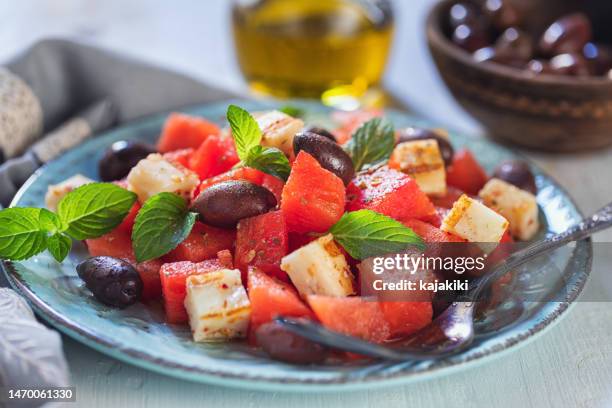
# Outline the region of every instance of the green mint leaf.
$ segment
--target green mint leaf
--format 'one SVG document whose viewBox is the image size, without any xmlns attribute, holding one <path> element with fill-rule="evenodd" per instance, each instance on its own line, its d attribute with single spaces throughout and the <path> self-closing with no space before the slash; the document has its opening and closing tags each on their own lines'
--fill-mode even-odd
<svg viewBox="0 0 612 408">
<path fill-rule="evenodd" d="M 137 198 L 135 194 L 111 183 L 91 183 L 79 187 L 67 194 L 59 203 L 57 212 L 66 233 L 74 239 L 81 240 L 99 237 L 111 231 L 123 221 Z"/>
<path fill-rule="evenodd" d="M 72 246 L 72 239 L 68 236 L 62 233 L 58 232 L 49 237 L 47 241 L 47 249 L 58 262 L 62 262 L 67 256 Z"/>
<path fill-rule="evenodd" d="M 157 258 L 171 251 L 189 235 L 196 219 L 196 213 L 189 212 L 187 200 L 173 193 L 162 192 L 148 199 L 137 214 L 132 234 L 132 239 L 136 260 L 140 262 Z"/>
<path fill-rule="evenodd" d="M 231 128 L 238 156 L 241 160 L 245 160 L 251 148 L 260 144 L 262 137 L 262 133 L 256 121 L 249 112 L 235 105 L 230 105 L 227 110 L 227 118 Z"/>
<path fill-rule="evenodd" d="M 282 151 L 276 148 L 270 147 L 263 147 L 258 145 L 251 148 L 244 162 L 245 166 L 257 169 L 265 173 L 270 174 L 283 180 L 286 181 L 289 175 L 291 168 L 288 159 Z"/>
<path fill-rule="evenodd" d="M 0 258 L 14 260 L 21 260 L 29 258 L 47 249 L 48 234 L 55 231 L 59 225 L 59 221 L 55 215 L 46 209 L 36 208 L 26 208 L 17 207 L 0 210 Z"/>
<path fill-rule="evenodd" d="M 297 118 L 302 118 L 305 114 L 305 110 L 301 108 L 291 105 L 286 105 L 282 107 L 278 110 L 290 116 Z"/>
<path fill-rule="evenodd" d="M 374 118 L 361 125 L 354 133 L 351 140 L 347 143 L 346 147 L 347 153 L 351 156 L 356 172 L 368 166 L 376 164 L 389 158 L 395 145 L 394 129 L 391 123 L 381 118 Z"/>
<path fill-rule="evenodd" d="M 355 259 L 362 260 L 369 257 L 398 252 L 404 250 L 410 246 L 415 246 L 422 250 L 426 249 L 422 239 L 411 229 L 391 218 L 370 210 L 360 210 L 352 212 L 345 213 L 341 218 L 330 230 L 336 241 Z"/>
</svg>

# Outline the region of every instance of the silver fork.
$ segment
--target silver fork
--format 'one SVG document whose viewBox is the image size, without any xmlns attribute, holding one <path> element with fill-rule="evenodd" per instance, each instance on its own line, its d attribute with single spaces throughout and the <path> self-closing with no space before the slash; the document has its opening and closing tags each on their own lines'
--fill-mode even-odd
<svg viewBox="0 0 612 408">
<path fill-rule="evenodd" d="M 342 350 L 382 359 L 398 361 L 417 361 L 449 356 L 465 350 L 474 340 L 474 313 L 476 302 L 485 288 L 492 282 L 514 268 L 534 258 L 572 242 L 587 238 L 593 234 L 612 226 L 612 202 L 592 215 L 564 232 L 533 243 L 513 253 L 500 263 L 489 273 L 471 282 L 471 288 L 459 295 L 453 303 L 429 325 L 401 342 L 391 346 L 376 344 L 354 337 L 332 331 L 315 322 L 284 317 L 279 317 L 275 320 L 288 330 L 300 336 L 315 342 L 335 349 Z"/>
</svg>

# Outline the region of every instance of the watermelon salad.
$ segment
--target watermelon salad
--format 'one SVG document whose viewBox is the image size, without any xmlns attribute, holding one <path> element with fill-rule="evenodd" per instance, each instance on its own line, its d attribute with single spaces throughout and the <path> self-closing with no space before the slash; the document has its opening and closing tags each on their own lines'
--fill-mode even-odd
<svg viewBox="0 0 612 408">
<path fill-rule="evenodd" d="M 279 111 L 251 112 L 229 109 L 227 128 L 198 117 L 173 112 L 167 119 L 155 146 L 133 141 L 113 143 L 99 163 L 101 179 L 135 194 L 136 199 L 121 224 L 101 236 L 84 240 L 92 258 L 79 265 L 78 272 L 99 301 L 122 308 L 134 302 L 162 301 L 168 325 L 189 325 L 195 342 L 246 340 L 275 358 L 292 363 L 315 363 L 337 354 L 287 332 L 273 320 L 280 316 L 315 320 L 329 329 L 377 343 L 393 341 L 412 334 L 429 324 L 434 316 L 432 297 L 383 302 L 360 295 L 360 276 L 371 264 L 372 253 L 357 239 L 343 232 L 352 221 L 367 242 L 370 224 L 358 224 L 368 217 L 377 217 L 425 242 L 508 242 L 531 239 L 539 228 L 534 175 L 523 161 L 502 162 L 492 175 L 488 175 L 468 148 L 455 151 L 446 131 L 411 127 L 395 130 L 379 111 L 335 112 L 331 118 L 336 127 L 329 129 L 307 125 L 303 120 Z M 49 189 L 46 199 L 47 208 L 54 210 L 66 194 L 94 181 L 78 174 Z M 146 221 L 156 216 L 164 224 L 166 214 L 175 223 L 159 232 Z M 138 248 L 143 231 L 156 237 Z M 130 291 L 117 290 L 116 281 L 123 279 Z M 157 252 L 150 249 L 156 245 L 167 246 Z M 111 284 L 95 289 L 103 281 Z"/>
</svg>

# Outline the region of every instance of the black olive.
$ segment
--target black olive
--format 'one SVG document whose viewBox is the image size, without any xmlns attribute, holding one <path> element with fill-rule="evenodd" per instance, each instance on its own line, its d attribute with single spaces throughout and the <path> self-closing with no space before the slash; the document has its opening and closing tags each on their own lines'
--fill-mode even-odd
<svg viewBox="0 0 612 408">
<path fill-rule="evenodd" d="M 304 132 L 308 132 L 317 134 L 325 137 L 329 139 L 334 142 L 338 142 L 337 141 L 335 137 L 331 132 L 324 128 L 316 126 L 308 126 L 302 131 Z"/>
<path fill-rule="evenodd" d="M 537 194 L 537 190 L 534 176 L 527 163 L 520 160 L 507 160 L 498 165 L 494 172 L 493 177 L 503 180 L 533 194 Z"/>
<path fill-rule="evenodd" d="M 608 71 L 612 68 L 612 47 L 603 44 L 587 43 L 583 49 L 583 55 L 587 60 L 592 74 L 597 75 L 607 75 Z"/>
<path fill-rule="evenodd" d="M 278 360 L 294 364 L 313 364 L 323 362 L 327 356 L 327 349 L 323 346 L 301 337 L 290 332 L 274 321 L 261 325 L 255 332 L 256 340 L 258 345 L 272 358 Z"/>
<path fill-rule="evenodd" d="M 295 135 L 293 142 L 293 148 L 296 155 L 302 150 L 311 155 L 316 159 L 322 167 L 338 176 L 347 186 L 354 176 L 355 172 L 352 161 L 348 154 L 336 143 L 321 135 L 310 132 L 302 132 Z"/>
<path fill-rule="evenodd" d="M 113 181 L 122 179 L 127 176 L 130 170 L 141 160 L 147 157 L 149 154 L 158 152 L 153 146 L 144 143 L 132 141 L 119 141 L 112 144 L 101 159 L 99 163 L 99 170 L 100 178 L 104 181 Z"/>
<path fill-rule="evenodd" d="M 498 0 L 486 0 L 486 1 L 483 7 L 485 13 L 496 28 L 501 31 L 513 26 L 521 25 L 523 18 L 522 14 L 508 1 Z"/>
<path fill-rule="evenodd" d="M 477 8 L 472 3 L 464 2 L 459 2 L 452 6 L 449 12 L 449 22 L 451 27 L 454 28 L 462 24 L 466 24 L 471 25 L 480 23 L 482 18 L 481 14 Z"/>
<path fill-rule="evenodd" d="M 410 141 L 430 139 L 435 139 L 438 143 L 441 154 L 446 166 L 449 166 L 452 162 L 454 150 L 448 139 L 436 131 L 417 127 L 409 127 L 398 130 L 398 143 L 401 143 Z"/>
<path fill-rule="evenodd" d="M 265 213 L 276 207 L 277 201 L 273 193 L 267 189 L 263 187 L 253 183 L 245 181 L 226 181 L 214 185 L 205 189 L 194 201 L 192 205 L 192 209 L 199 214 L 200 221 L 213 226 L 224 228 L 234 228 L 241 219 L 251 217 Z"/>
<path fill-rule="evenodd" d="M 522 61 L 525 63 L 531 59 L 534 51 L 534 45 L 529 35 L 523 31 L 514 27 L 510 27 L 504 31 L 495 43 L 496 59 L 500 62 L 504 63 L 504 61 Z"/>
<path fill-rule="evenodd" d="M 78 264 L 76 268 L 79 277 L 84 281 L 86 286 L 93 294 L 96 299 L 107 305 L 122 308 L 133 304 L 139 300 L 141 296 L 143 287 L 143 283 L 136 269 L 129 263 L 123 260 L 107 256 L 99 256 L 90 258 Z"/>
<path fill-rule="evenodd" d="M 539 45 L 540 51 L 549 56 L 565 53 L 575 53 L 582 52 L 584 46 L 591 40 L 592 32 L 591 22 L 585 14 L 581 13 L 574 13 L 565 16 L 556 21 L 545 31 L 540 40 Z"/>
<path fill-rule="evenodd" d="M 581 54 L 575 53 L 567 53 L 565 54 L 561 54 L 556 56 L 551 59 L 549 65 L 551 74 L 582 77 L 591 75 L 588 62 Z"/>
</svg>

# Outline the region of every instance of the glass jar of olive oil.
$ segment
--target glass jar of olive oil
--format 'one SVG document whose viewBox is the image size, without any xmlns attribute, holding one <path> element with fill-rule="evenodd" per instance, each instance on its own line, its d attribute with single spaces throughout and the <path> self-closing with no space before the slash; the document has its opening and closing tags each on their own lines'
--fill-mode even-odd
<svg viewBox="0 0 612 408">
<path fill-rule="evenodd" d="M 234 38 L 238 61 L 245 78 L 253 89 L 262 93 L 279 97 L 322 98 L 324 103 L 350 109 L 361 105 L 374 106 L 383 104 L 383 94 L 378 87 L 387 59 L 393 32 L 393 16 L 388 0 L 235 0 L 232 12 Z"/>
</svg>

